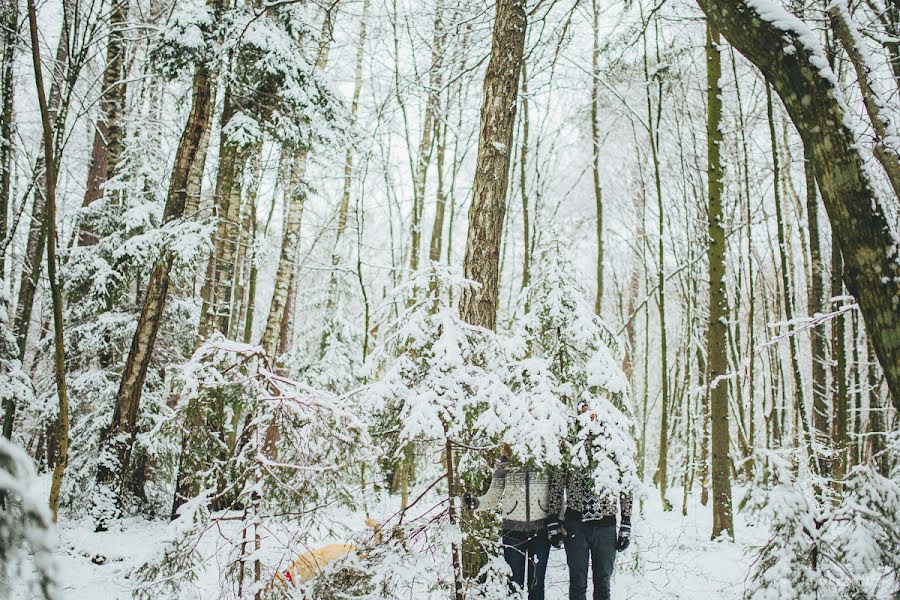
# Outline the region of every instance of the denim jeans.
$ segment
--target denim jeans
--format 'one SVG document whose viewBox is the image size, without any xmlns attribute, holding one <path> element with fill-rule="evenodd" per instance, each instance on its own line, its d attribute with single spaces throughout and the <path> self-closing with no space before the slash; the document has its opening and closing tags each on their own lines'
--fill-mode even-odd
<svg viewBox="0 0 900 600">
<path fill-rule="evenodd" d="M 511 596 L 518 597 L 519 592 L 513 584 L 517 584 L 518 588 L 528 587 L 528 600 L 544 600 L 544 592 L 547 563 L 550 551 L 550 543 L 545 528 L 535 532 L 511 531 L 504 531 L 502 539 L 504 550 L 504 558 L 512 570 L 511 587 Z"/>
<path fill-rule="evenodd" d="M 593 590 L 593 600 L 609 600 L 611 596 L 611 579 L 616 553 L 617 530 L 615 521 L 609 522 L 588 521 L 583 523 L 579 518 L 567 515 L 565 521 L 566 536 L 564 542 L 569 572 L 569 600 L 586 600 L 588 568 L 589 562 L 592 568 Z"/>
</svg>

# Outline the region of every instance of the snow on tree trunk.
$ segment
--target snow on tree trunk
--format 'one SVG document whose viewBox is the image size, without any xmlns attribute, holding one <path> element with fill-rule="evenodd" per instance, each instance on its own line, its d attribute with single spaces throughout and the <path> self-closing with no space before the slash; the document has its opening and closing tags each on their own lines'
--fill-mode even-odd
<svg viewBox="0 0 900 600">
<path fill-rule="evenodd" d="M 895 408 L 900 409 L 900 264 L 900 244 L 870 180 L 865 162 L 858 149 L 859 141 L 849 122 L 848 108 L 816 35 L 801 21 L 767 0 L 697 0 L 711 22 L 734 47 L 758 67 L 778 93 L 802 139 L 813 165 L 832 228 L 843 255 L 845 283 L 850 293 L 856 297 L 891 392 Z"/>
<path fill-rule="evenodd" d="M 96 487 L 92 501 L 92 515 L 98 530 L 104 530 L 117 514 L 122 485 L 128 472 L 143 387 L 167 298 L 173 257 L 167 253 L 155 265 L 148 282 L 143 304 L 116 397 L 113 418 L 103 435 L 100 461 L 97 472 Z M 196 161 L 202 158 L 200 149 L 206 130 L 210 125 L 214 97 L 215 75 L 208 64 L 200 62 L 193 71 L 191 110 L 177 149 L 163 215 L 163 222 L 168 223 L 182 218 L 186 203 L 190 175 Z M 209 0 L 208 8 L 215 12 L 221 7 L 220 0 Z"/>
</svg>

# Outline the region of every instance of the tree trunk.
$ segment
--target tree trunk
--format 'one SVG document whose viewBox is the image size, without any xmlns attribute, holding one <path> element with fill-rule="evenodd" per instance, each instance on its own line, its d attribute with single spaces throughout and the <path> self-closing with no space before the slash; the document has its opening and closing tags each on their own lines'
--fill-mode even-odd
<svg viewBox="0 0 900 600">
<path fill-rule="evenodd" d="M 710 279 L 709 298 L 709 317 L 707 333 L 707 383 L 709 387 L 711 431 L 711 466 L 713 501 L 713 520 L 712 539 L 716 538 L 724 532 L 734 538 L 731 490 L 729 447 L 730 443 L 726 343 L 726 321 L 728 314 L 728 299 L 725 278 L 725 235 L 722 197 L 724 185 L 720 152 L 723 136 L 721 131 L 722 103 L 719 81 L 721 77 L 721 61 L 719 33 L 708 25 L 706 46 L 708 115 L 707 124 L 708 181 L 708 231 L 709 241 L 708 254 Z"/>
<path fill-rule="evenodd" d="M 896 196 L 900 196 L 900 157 L 894 147 L 885 143 L 890 136 L 888 119 L 882 114 L 882 107 L 888 103 L 872 78 L 857 41 L 861 37 L 852 22 L 846 2 L 842 0 L 829 3 L 828 11 L 833 30 L 847 53 L 856 74 L 864 106 L 872 124 L 875 135 L 874 155 L 886 173 Z"/>
<path fill-rule="evenodd" d="M 524 0 L 497 0 L 490 58 L 484 79 L 478 148 L 464 264 L 464 276 L 478 283 L 479 287 L 463 289 L 459 304 L 461 317 L 471 324 L 495 331 L 499 286 L 499 265 L 518 92 L 518 81 L 522 68 L 526 36 L 527 18 Z M 470 559 L 463 562 L 463 575 L 474 578 L 486 561 L 486 556 L 471 536 L 466 535 L 463 540 L 463 548 Z M 461 598 L 458 561 L 455 544 L 452 549 L 456 579 L 456 598 Z M 463 530 L 468 531 L 478 528 L 477 521 L 465 520 Z"/>
<path fill-rule="evenodd" d="M 442 76 L 443 47 L 445 35 L 442 20 L 443 5 L 441 0 L 437 0 L 435 10 L 431 65 L 429 72 L 429 86 L 422 129 L 422 135 L 417 155 L 411 229 L 410 271 L 416 271 L 419 267 L 419 258 L 421 242 L 421 234 L 427 174 L 431 159 L 436 128 L 435 119 L 438 108 Z"/>
<path fill-rule="evenodd" d="M 275 355 L 280 347 L 279 340 L 287 338 L 290 316 L 288 311 L 290 290 L 293 286 L 294 272 L 299 253 L 300 227 L 305 201 L 305 191 L 301 185 L 304 177 L 307 153 L 301 150 L 294 159 L 286 197 L 286 204 L 281 246 L 274 284 L 274 289 L 264 332 L 260 343 L 268 353 Z"/>
<path fill-rule="evenodd" d="M 105 530 L 110 519 L 116 517 L 122 488 L 127 476 L 142 392 L 157 334 L 159 330 L 166 301 L 173 258 L 167 254 L 162 257 L 154 267 L 148 283 L 144 301 L 116 397 L 112 421 L 101 437 L 101 454 L 92 501 L 92 513 L 98 530 Z M 163 215 L 163 223 L 181 218 L 185 209 L 190 176 L 196 162 L 202 158 L 199 151 L 210 120 L 213 105 L 215 76 L 207 64 L 201 63 L 194 68 L 191 111 L 180 139 L 171 173 L 170 183 Z M 208 0 L 208 5 L 216 15 L 221 7 L 222 0 Z"/>
<path fill-rule="evenodd" d="M 86 188 L 82 206 L 87 207 L 103 195 L 102 187 L 115 173 L 123 151 L 124 137 L 124 129 L 122 119 L 125 108 L 126 94 L 125 75 L 125 51 L 124 32 L 129 4 L 128 0 L 113 0 L 110 11 L 109 26 L 109 36 L 106 55 L 106 67 L 103 74 L 101 95 L 99 103 L 101 113 L 96 124 Z M 85 227 L 81 227 L 79 244 L 83 246 L 92 245 L 98 242 L 97 236 Z"/>
<path fill-rule="evenodd" d="M 523 291 L 530 284 L 531 270 L 531 261 L 530 232 L 531 226 L 529 210 L 529 202 L 527 190 L 527 162 L 529 146 L 529 132 L 530 128 L 527 67 L 527 62 L 523 60 L 522 69 L 521 93 L 522 97 L 522 125 L 520 145 L 520 191 L 523 220 L 523 263 L 522 286 Z"/>
<path fill-rule="evenodd" d="M 648 130 L 653 167 L 658 216 L 657 265 L 657 273 L 658 313 L 660 333 L 661 417 L 659 432 L 659 453 L 655 480 L 659 487 L 661 501 L 664 511 L 672 510 L 671 502 L 667 499 L 668 469 L 669 412 L 669 393 L 666 316 L 664 241 L 664 227 L 665 219 L 658 143 L 659 139 L 659 124 L 662 108 L 662 80 L 657 77 L 657 97 L 656 114 L 654 116 L 651 95 L 651 79 L 649 71 L 646 31 L 645 31 L 643 66 L 644 72 Z"/>
<path fill-rule="evenodd" d="M 789 275 L 789 266 L 785 227 L 783 215 L 780 181 L 780 164 L 774 118 L 774 109 L 770 87 L 767 83 L 766 88 L 767 111 L 773 164 L 773 190 L 777 230 L 778 251 L 780 260 L 780 270 L 785 318 L 787 322 L 786 328 L 791 328 L 794 321 L 793 296 L 793 287 Z M 818 458 L 815 454 L 810 431 L 803 388 L 802 375 L 800 371 L 796 336 L 791 334 L 788 338 L 792 376 L 793 406 L 801 427 L 800 431 L 795 430 L 798 443 L 802 438 L 807 450 L 810 467 L 818 471 Z"/>
<path fill-rule="evenodd" d="M 303 184 L 308 156 L 307 150 L 303 149 L 295 152 L 286 198 L 286 203 L 281 245 L 275 278 L 273 294 L 261 343 L 266 352 L 274 356 L 282 354 L 286 349 L 288 342 L 296 283 L 295 272 L 299 255 L 300 229 L 306 194 Z M 322 70 L 327 64 L 334 24 L 332 12 L 327 10 L 323 24 L 315 69 Z"/>
<path fill-rule="evenodd" d="M 848 396 L 845 334 L 846 324 L 844 319 L 840 318 L 832 321 L 831 403 L 833 414 L 832 442 L 836 455 L 834 478 L 839 486 L 850 467 L 848 425 Z M 836 239 L 832 239 L 831 248 L 831 297 L 838 297 L 844 294 L 842 273 L 843 269 L 841 253 Z M 860 412 L 855 412 L 858 418 Z"/>
<path fill-rule="evenodd" d="M 504 217 L 519 78 L 523 59 L 527 25 L 524 0 L 497 0 L 490 60 L 485 74 L 479 141 L 464 265 L 464 276 L 480 284 L 477 289 L 466 288 L 460 301 L 460 314 L 469 323 L 495 330 L 499 277 L 499 257 Z"/>
<path fill-rule="evenodd" d="M 57 245 L 56 224 L 56 176 L 57 172 L 54 143 L 54 130 L 43 81 L 35 4 L 33 0 L 28 0 L 27 4 L 34 73 L 40 111 L 43 136 L 43 151 L 45 166 L 45 184 L 48 274 L 52 297 L 54 328 L 54 370 L 59 406 L 57 425 L 58 446 L 50 493 L 49 503 L 55 523 L 58 517 L 60 490 L 68 460 L 68 440 L 69 434 L 68 399 L 65 372 L 65 353 L 63 323 L 63 305 L 61 289 L 56 276 L 56 249 Z"/>
<path fill-rule="evenodd" d="M 0 76 L 0 94 L 2 94 L 2 112 L 0 112 L 0 241 L 5 241 L 7 234 L 11 191 L 13 146 L 12 142 L 14 106 L 14 72 L 15 54 L 18 43 L 18 2 L 10 2 L 0 12 L 0 17 L 5 33 L 3 37 L 3 52 Z M 0 253 L 0 278 L 5 277 L 5 253 Z"/>
<path fill-rule="evenodd" d="M 857 149 L 859 142 L 845 119 L 845 104 L 832 72 L 828 68 L 824 53 L 804 24 L 788 17 L 789 27 L 770 15 L 763 16 L 745 0 L 697 0 L 710 20 L 735 47 L 760 69 L 779 94 L 808 151 L 831 224 L 845 262 L 844 279 L 848 289 L 858 300 L 864 320 L 890 389 L 895 409 L 900 408 L 900 314 L 896 309 L 900 301 L 900 264 L 897 260 L 894 233 L 883 208 L 865 171 L 864 159 Z"/>
<path fill-rule="evenodd" d="M 36 183 L 33 187 L 33 196 L 30 228 L 27 236 L 22 274 L 18 292 L 13 330 L 18 348 L 18 360 L 24 364 L 33 307 L 38 284 L 40 280 L 47 232 L 45 218 L 46 200 Z M 48 113 L 53 130 L 54 159 L 58 153 L 61 132 L 64 127 L 63 85 L 69 59 L 68 50 L 68 30 L 64 23 L 55 54 L 54 71 L 48 97 Z M 17 409 L 15 398 L 9 397 L 6 403 L 5 418 L 3 426 L 3 436 L 11 438 Z M 39 178 L 43 178 L 43 188 L 47 187 L 47 173 L 45 160 L 42 155 L 36 161 L 34 172 L 35 181 Z"/>
<path fill-rule="evenodd" d="M 604 284 L 603 279 L 603 214 L 602 189 L 600 181 L 600 149 L 599 108 L 600 77 L 599 10 L 597 0 L 592 0 L 592 25 L 593 31 L 592 64 L 591 110 L 592 167 L 593 177 L 593 187 L 596 209 L 596 236 L 597 240 L 596 281 L 597 288 L 594 307 L 595 313 L 599 315 L 601 311 Z"/>
<path fill-rule="evenodd" d="M 815 179 L 811 162 L 806 160 L 804 164 L 806 184 L 806 207 L 809 235 L 811 280 L 808 295 L 808 315 L 811 317 L 822 311 L 824 300 L 824 277 L 825 267 L 822 260 L 818 218 L 818 200 Z M 812 366 L 813 424 L 816 437 L 824 442 L 829 436 L 829 423 L 830 417 L 827 405 L 827 389 L 825 365 L 827 358 L 825 354 L 825 332 L 822 326 L 811 328 Z"/>
</svg>

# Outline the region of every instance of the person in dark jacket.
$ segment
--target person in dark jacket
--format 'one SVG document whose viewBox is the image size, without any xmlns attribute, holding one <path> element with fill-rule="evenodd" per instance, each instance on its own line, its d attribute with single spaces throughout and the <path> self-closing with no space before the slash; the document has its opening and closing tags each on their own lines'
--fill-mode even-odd
<svg viewBox="0 0 900 600">
<path fill-rule="evenodd" d="M 546 527 L 550 513 L 550 483 L 548 473 L 519 463 L 515 461 L 508 445 L 504 444 L 488 490 L 483 496 L 475 497 L 467 493 L 463 495 L 463 503 L 467 508 L 477 511 L 493 510 L 499 506 L 502 520 L 502 541 L 505 559 L 512 571 L 511 584 L 511 594 L 517 594 L 516 589 L 527 588 L 529 600 L 543 600 L 545 596 L 545 578 L 550 545 Z"/>
<path fill-rule="evenodd" d="M 594 481 L 587 469 L 574 469 L 570 467 L 552 472 L 550 479 L 550 518 L 547 525 L 549 538 L 555 547 L 564 544 L 569 571 L 569 600 L 586 600 L 588 568 L 590 562 L 593 584 L 593 600 L 609 600 L 611 596 L 611 579 L 616 553 L 629 548 L 631 536 L 632 493 L 622 494 L 617 498 L 610 494 L 596 494 Z M 589 409 L 583 402 L 578 409 L 583 413 Z M 617 530 L 617 516 L 620 512 L 621 522 Z"/>
</svg>

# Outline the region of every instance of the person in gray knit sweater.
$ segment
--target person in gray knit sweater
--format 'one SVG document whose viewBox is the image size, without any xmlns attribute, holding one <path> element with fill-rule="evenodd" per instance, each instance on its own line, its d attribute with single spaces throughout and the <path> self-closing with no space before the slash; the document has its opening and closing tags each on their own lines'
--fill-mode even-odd
<svg viewBox="0 0 900 600">
<path fill-rule="evenodd" d="M 543 600 L 547 563 L 550 551 L 550 542 L 547 532 L 547 523 L 552 517 L 550 510 L 550 479 L 548 473 L 519 463 L 514 459 L 508 445 L 504 444 L 488 490 L 483 496 L 475 497 L 467 493 L 463 495 L 463 501 L 467 508 L 477 511 L 493 510 L 499 507 L 502 520 L 502 541 L 505 559 L 512 571 L 511 594 L 515 594 L 517 588 L 527 588 L 529 600 Z"/>
<path fill-rule="evenodd" d="M 593 600 L 609 600 L 611 596 L 611 579 L 616 553 L 629 548 L 631 536 L 631 522 L 633 498 L 631 493 L 620 495 L 618 499 L 610 494 L 596 494 L 593 477 L 586 470 L 569 467 L 551 472 L 550 481 L 549 518 L 547 523 L 549 540 L 556 547 L 564 543 L 569 571 L 569 600 L 586 600 L 588 567 L 590 561 L 593 584 Z M 617 514 L 621 514 L 621 524 L 617 531 Z M 587 405 L 579 406 L 579 413 L 588 410 Z"/>
</svg>

